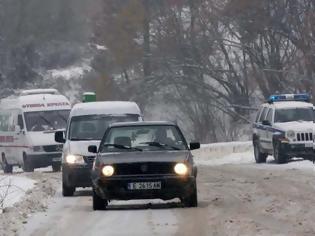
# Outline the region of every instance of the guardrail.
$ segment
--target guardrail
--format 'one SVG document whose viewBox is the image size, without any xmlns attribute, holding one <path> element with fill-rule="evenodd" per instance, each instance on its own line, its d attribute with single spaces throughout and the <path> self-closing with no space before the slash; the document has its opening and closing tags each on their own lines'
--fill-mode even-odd
<svg viewBox="0 0 315 236">
<path fill-rule="evenodd" d="M 197 150 L 193 151 L 194 158 L 200 160 L 204 159 L 219 158 L 234 153 L 240 153 L 245 152 L 252 151 L 253 147 L 252 142 L 250 141 L 245 141 L 243 142 L 233 142 L 217 143 L 207 144 L 201 145 L 201 148 Z"/>
</svg>

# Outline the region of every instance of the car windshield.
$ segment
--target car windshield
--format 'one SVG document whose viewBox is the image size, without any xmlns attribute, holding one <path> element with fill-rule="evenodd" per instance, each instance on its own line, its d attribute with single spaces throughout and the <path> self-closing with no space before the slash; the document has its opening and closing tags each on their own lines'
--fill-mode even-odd
<svg viewBox="0 0 315 236">
<path fill-rule="evenodd" d="M 275 119 L 274 123 L 279 122 L 283 123 L 283 122 L 302 121 L 313 121 L 313 109 L 311 108 L 292 108 L 288 109 L 279 109 L 275 111 Z"/>
<path fill-rule="evenodd" d="M 29 112 L 25 112 L 24 115 L 27 131 L 37 132 L 44 131 L 50 131 L 60 129 L 65 129 L 70 112 L 70 110 L 54 110 L 52 111 L 45 111 Z"/>
<path fill-rule="evenodd" d="M 137 121 L 139 120 L 139 115 L 133 114 L 127 114 L 125 115 L 92 115 L 80 116 L 72 117 L 70 125 L 69 139 L 74 141 L 75 140 L 101 140 L 104 135 L 105 131 L 110 124 L 118 122 Z"/>
<path fill-rule="evenodd" d="M 177 127 L 172 125 L 149 125 L 143 126 L 116 127 L 111 128 L 104 138 L 103 142 L 100 146 L 100 152 L 110 152 L 133 151 L 150 151 L 173 150 L 186 150 L 187 146 L 186 142 L 183 136 Z"/>
</svg>

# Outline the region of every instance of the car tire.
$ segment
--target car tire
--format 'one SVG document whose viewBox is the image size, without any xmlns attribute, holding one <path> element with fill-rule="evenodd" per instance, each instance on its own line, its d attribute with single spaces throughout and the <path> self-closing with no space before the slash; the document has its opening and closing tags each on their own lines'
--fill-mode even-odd
<svg viewBox="0 0 315 236">
<path fill-rule="evenodd" d="M 32 163 L 30 161 L 25 153 L 23 153 L 23 164 L 22 168 L 24 172 L 34 172 L 34 167 Z"/>
<path fill-rule="evenodd" d="M 264 153 L 261 152 L 260 149 L 259 143 L 255 142 L 254 143 L 254 154 L 256 163 L 266 163 L 266 161 L 268 154 Z"/>
<path fill-rule="evenodd" d="M 61 170 L 61 164 L 59 163 L 53 163 L 52 166 L 53 172 L 60 172 Z"/>
<path fill-rule="evenodd" d="M 108 201 L 98 196 L 94 189 L 93 190 L 93 209 L 94 211 L 99 210 L 105 210 L 108 204 Z"/>
<path fill-rule="evenodd" d="M 2 154 L 2 163 L 1 161 L 2 165 L 2 168 L 5 174 L 12 173 L 13 171 L 13 166 L 8 164 L 7 160 L 6 159 L 4 154 Z"/>
<path fill-rule="evenodd" d="M 75 187 L 73 187 L 67 186 L 64 182 L 62 185 L 62 195 L 65 197 L 69 197 L 73 196 L 75 191 Z"/>
<path fill-rule="evenodd" d="M 281 152 L 280 147 L 280 143 L 278 142 L 274 144 L 274 158 L 277 164 L 283 164 L 287 162 L 287 156 L 283 153 Z"/>
<path fill-rule="evenodd" d="M 182 200 L 182 201 L 185 207 L 197 207 L 198 205 L 197 189 L 196 185 L 196 183 L 192 193 L 187 197 L 182 199 L 184 200 Z"/>
</svg>

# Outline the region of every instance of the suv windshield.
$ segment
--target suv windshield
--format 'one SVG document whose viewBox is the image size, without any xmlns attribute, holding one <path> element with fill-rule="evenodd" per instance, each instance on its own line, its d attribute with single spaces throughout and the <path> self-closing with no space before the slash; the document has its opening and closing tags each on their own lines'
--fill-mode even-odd
<svg viewBox="0 0 315 236">
<path fill-rule="evenodd" d="M 275 121 L 273 122 L 277 122 L 281 123 L 283 122 L 302 121 L 313 121 L 313 109 L 311 108 L 292 108 L 288 109 L 279 109 L 275 111 Z"/>
<path fill-rule="evenodd" d="M 168 125 L 148 125 L 146 126 L 140 126 L 118 127 L 114 127 L 110 129 L 100 146 L 100 152 L 110 152 L 133 151 L 150 151 L 173 150 L 186 150 L 187 146 L 186 142 L 182 134 L 176 126 Z"/>
<path fill-rule="evenodd" d="M 92 115 L 80 116 L 72 117 L 70 125 L 69 140 L 101 140 L 108 126 L 112 123 L 118 122 L 137 121 L 139 120 L 139 115 L 133 114 L 128 114 L 124 115 Z"/>
<path fill-rule="evenodd" d="M 39 132 L 40 131 L 48 131 L 60 129 L 65 129 L 70 112 L 70 110 L 54 110 L 52 111 L 45 111 L 29 112 L 25 112 L 24 114 L 27 131 Z"/>
</svg>

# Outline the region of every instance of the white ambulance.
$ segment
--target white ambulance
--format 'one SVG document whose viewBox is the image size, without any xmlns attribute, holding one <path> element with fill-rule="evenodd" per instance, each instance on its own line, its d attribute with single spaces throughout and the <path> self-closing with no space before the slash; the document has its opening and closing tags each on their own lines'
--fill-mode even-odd
<svg viewBox="0 0 315 236">
<path fill-rule="evenodd" d="M 56 130 L 65 129 L 71 108 L 69 100 L 64 96 L 59 94 L 57 90 L 53 89 L 24 90 L 18 97 L 11 97 L 1 100 L 0 105 L 0 151 L 1 155 L 0 160 L 1 166 L 5 173 L 11 173 L 14 165 L 22 167 L 25 172 L 29 172 L 34 171 L 34 168 L 46 167 L 51 165 L 54 171 L 60 171 L 61 165 L 61 157 L 63 145 L 56 143 L 54 137 Z"/>
</svg>

